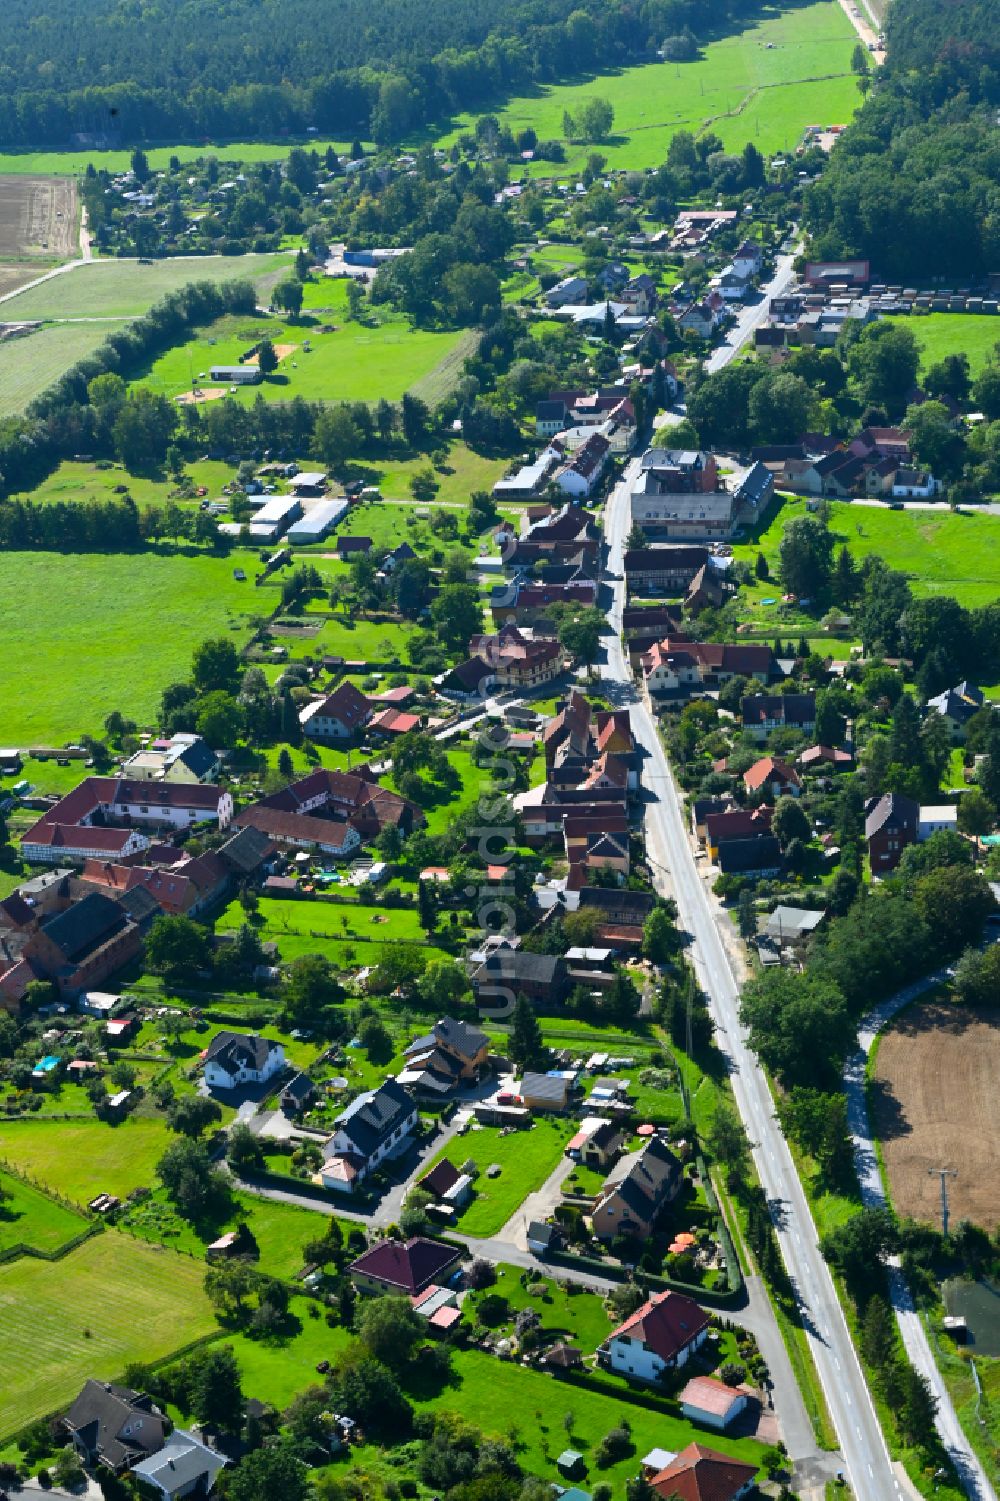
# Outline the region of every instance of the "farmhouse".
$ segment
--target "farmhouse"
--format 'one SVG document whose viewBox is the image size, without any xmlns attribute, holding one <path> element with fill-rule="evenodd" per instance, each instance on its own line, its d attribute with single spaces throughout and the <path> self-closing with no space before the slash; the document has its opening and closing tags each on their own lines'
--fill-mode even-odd
<svg viewBox="0 0 1000 1501">
<path fill-rule="evenodd" d="M 329 695 L 306 706 L 298 715 L 303 729 L 309 738 L 320 742 L 337 743 L 353 740 L 372 717 L 372 707 L 369 701 L 349 680 L 345 680 Z"/>
<path fill-rule="evenodd" d="M 142 928 L 121 902 L 89 889 L 67 873 L 58 884 L 55 910 L 47 905 L 38 911 L 10 897 L 0 910 L 0 1004 L 17 1011 L 31 981 L 51 979 L 62 997 L 72 997 L 80 992 L 98 989 L 109 976 L 139 955 L 142 945 Z"/>
<path fill-rule="evenodd" d="M 234 826 L 240 830 L 253 829 L 277 845 L 305 850 L 314 849 L 333 858 L 343 858 L 359 847 L 362 841 L 376 838 L 384 826 L 392 825 L 405 835 L 424 821 L 421 811 L 406 799 L 380 786 L 366 767 L 356 774 L 319 769 L 239 812 L 234 819 Z"/>
<path fill-rule="evenodd" d="M 709 1328 L 709 1318 L 702 1308 L 692 1300 L 676 1292 L 664 1291 L 652 1295 L 640 1309 L 616 1329 L 598 1351 L 599 1362 L 617 1373 L 648 1383 L 657 1383 L 665 1371 L 680 1368 L 704 1344 Z"/>
<path fill-rule="evenodd" d="M 641 596 L 665 592 L 674 594 L 684 592 L 701 569 L 708 563 L 710 556 L 707 547 L 678 545 L 626 551 L 624 558 L 624 572 L 628 594 Z"/>
<path fill-rule="evenodd" d="M 377 1089 L 360 1094 L 336 1119 L 333 1132 L 324 1149 L 324 1163 L 319 1177 L 325 1187 L 342 1192 L 352 1193 L 383 1161 L 404 1149 L 417 1123 L 417 1109 L 412 1097 L 397 1081 L 390 1079 Z"/>
<path fill-rule="evenodd" d="M 223 1031 L 215 1035 L 204 1054 L 204 1077 L 209 1087 L 232 1090 L 241 1084 L 266 1082 L 275 1076 L 285 1065 L 284 1049 L 280 1043 L 256 1034 L 245 1034 Z"/>
<path fill-rule="evenodd" d="M 424 1293 L 429 1286 L 443 1281 L 459 1259 L 461 1249 L 424 1237 L 415 1237 L 404 1243 L 388 1239 L 377 1242 L 353 1262 L 349 1269 L 355 1284 L 362 1292 L 401 1294 L 411 1297 Z"/>
<path fill-rule="evenodd" d="M 226 828 L 233 817 L 232 795 L 209 785 L 168 782 L 148 782 L 115 777 L 88 777 L 44 814 L 23 836 L 21 849 L 25 859 L 33 863 L 55 864 L 66 861 L 81 863 L 87 858 L 120 858 L 141 852 L 149 842 L 135 825 L 183 831 L 195 824 L 215 820 L 219 828 Z"/>
<path fill-rule="evenodd" d="M 487 676 L 503 688 L 529 688 L 549 682 L 560 674 L 565 664 L 565 653 L 557 639 L 527 637 L 511 622 L 495 633 L 474 635 L 470 640 L 469 647 L 472 659 L 480 661 L 480 681 Z"/>
</svg>

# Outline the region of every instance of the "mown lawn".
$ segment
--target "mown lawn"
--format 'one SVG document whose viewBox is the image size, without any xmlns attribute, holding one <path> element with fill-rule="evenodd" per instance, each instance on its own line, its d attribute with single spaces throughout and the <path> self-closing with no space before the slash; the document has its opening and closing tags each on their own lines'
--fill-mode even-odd
<svg viewBox="0 0 1000 1501">
<path fill-rule="evenodd" d="M 127 149 L 7 152 L 0 154 L 0 174 L 80 175 L 90 165 L 116 175 L 129 169 L 132 152 Z M 166 169 L 174 155 L 183 163 L 200 161 L 211 155 L 220 162 L 282 161 L 297 144 L 293 139 L 278 143 L 258 142 L 204 142 L 198 145 L 181 144 L 147 148 L 149 166 L 155 171 Z M 341 154 L 349 149 L 349 143 L 310 139 L 304 144 L 323 155 L 330 144 Z"/>
<path fill-rule="evenodd" d="M 698 60 L 688 63 L 654 63 L 597 76 L 582 84 L 538 88 L 533 95 L 514 97 L 497 117 L 516 132 L 531 124 L 541 138 L 563 137 L 563 111 L 575 111 L 586 98 L 598 97 L 610 100 L 615 112 L 613 135 L 598 148 L 613 168 L 640 169 L 663 163 L 672 136 L 680 129 L 718 134 L 729 151 L 739 150 L 750 139 L 765 155 L 794 147 L 807 124 L 847 123 L 861 102 L 855 79 L 850 72 L 850 58 L 857 37 L 835 0 L 818 1 L 770 14 L 752 26 L 704 47 Z M 527 176 L 569 176 L 583 164 L 592 144 L 569 144 L 565 165 L 539 161 L 529 164 Z M 446 148 L 473 125 L 473 116 L 463 116 L 435 144 Z"/>
<path fill-rule="evenodd" d="M 139 315 L 171 291 L 196 281 L 225 282 L 235 280 L 253 280 L 291 264 L 288 254 L 255 255 L 233 257 L 173 258 L 144 264 L 126 259 L 97 260 L 80 265 L 16 296 L 4 305 L 4 316 L 7 321 L 93 317 L 122 318 Z M 28 348 L 33 340 L 15 341 L 11 348 Z M 65 359 L 63 369 L 73 361 Z M 109 330 L 104 326 L 101 337 Z"/>
<path fill-rule="evenodd" d="M 475 1162 L 479 1171 L 475 1181 L 475 1196 L 459 1219 L 463 1233 L 485 1237 L 495 1234 L 511 1217 L 529 1194 L 538 1189 L 561 1160 L 566 1143 L 573 1131 L 568 1121 L 540 1118 L 530 1130 L 519 1130 L 503 1137 L 499 1127 L 480 1127 L 455 1140 L 433 1160 L 446 1156 L 458 1167 L 469 1158 Z M 488 1178 L 487 1169 L 497 1163 L 502 1170 L 497 1178 Z"/>
<path fill-rule="evenodd" d="M 123 1197 L 138 1186 L 152 1186 L 155 1182 L 155 1165 L 174 1138 L 162 1121 L 130 1118 L 117 1127 L 97 1121 L 27 1120 L 13 1123 L 0 1118 L 0 1159 L 8 1161 L 40 1183 L 54 1189 L 72 1202 L 83 1205 L 102 1191 Z"/>
<path fill-rule="evenodd" d="M 301 1248 L 308 1240 L 324 1234 L 328 1217 L 319 1213 L 246 1194 L 236 1195 L 234 1213 L 211 1228 L 203 1227 L 198 1231 L 175 1213 L 161 1189 L 150 1198 L 140 1203 L 129 1213 L 122 1226 L 129 1234 L 146 1241 L 164 1243 L 176 1251 L 202 1258 L 207 1245 L 219 1235 L 243 1222 L 248 1225 L 258 1244 L 259 1256 L 253 1263 L 255 1270 L 290 1281 L 301 1269 L 304 1261 Z"/>
<path fill-rule="evenodd" d="M 53 1252 L 84 1231 L 88 1223 L 79 1215 L 8 1173 L 0 1171 L 0 1253 L 19 1243 L 46 1252 Z"/>
<path fill-rule="evenodd" d="M 500 1264 L 495 1284 L 481 1293 L 470 1294 L 465 1305 L 468 1316 L 486 1296 L 497 1294 L 505 1298 L 513 1314 L 529 1306 L 539 1314 L 543 1330 L 577 1346 L 586 1355 L 592 1354 L 608 1335 L 614 1325 L 605 1308 L 603 1299 L 600 1295 L 579 1289 L 573 1284 L 543 1279 L 530 1283 L 531 1293 L 522 1283 L 523 1270 Z"/>
<path fill-rule="evenodd" d="M 48 325 L 24 337 L 5 341 L 0 346 L 0 416 L 20 415 L 33 400 L 54 383 L 73 365 L 93 353 L 120 324 L 112 322 Z M 13 301 L 3 305 L 6 318 L 21 316 L 7 310 L 15 306 Z M 26 291 L 23 296 L 30 299 L 34 294 Z"/>
<path fill-rule="evenodd" d="M 677 1416 L 650 1411 L 606 1393 L 554 1381 L 551 1376 L 510 1363 L 478 1351 L 460 1351 L 453 1354 L 454 1382 L 427 1404 L 434 1409 L 454 1410 L 489 1434 L 501 1435 L 514 1443 L 522 1466 L 546 1479 L 557 1482 L 556 1458 L 567 1446 L 582 1452 L 589 1471 L 582 1484 L 590 1490 L 598 1482 L 610 1483 L 619 1494 L 625 1482 L 636 1473 L 638 1460 L 656 1445 L 677 1452 L 697 1438 L 715 1449 L 752 1463 L 761 1459 L 762 1447 L 752 1440 L 731 1438 L 697 1429 Z M 627 1420 L 632 1436 L 632 1455 L 605 1469 L 598 1469 L 593 1455 L 605 1433 Z M 565 1415 L 572 1414 L 572 1422 L 564 1424 Z"/>
<path fill-rule="evenodd" d="M 4 699 L 2 718 L 5 743 L 24 746 L 61 745 L 87 733 L 102 736 L 105 715 L 117 708 L 143 726 L 152 724 L 163 687 L 188 676 L 193 650 L 206 637 L 232 634 L 237 647 L 246 639 L 249 616 L 261 608 L 252 583 L 233 581 L 233 560 L 204 554 L 151 551 L 133 555 L 6 552 L 0 572 L 0 617 L 3 621 Z"/>
<path fill-rule="evenodd" d="M 269 401 L 287 401 L 298 395 L 310 400 L 399 400 L 408 389 L 431 374 L 463 336 L 460 331 L 445 332 L 415 328 L 404 315 L 381 311 L 370 323 L 350 322 L 343 311 L 334 311 L 332 325 L 322 313 L 305 312 L 295 321 L 273 316 L 225 316 L 164 353 L 138 378 L 141 384 L 171 397 L 190 390 L 195 382 L 205 390 L 230 390 L 210 381 L 207 375 L 212 364 L 233 365 L 259 338 L 268 337 L 277 345 L 291 346 L 276 370 L 258 385 L 237 388 L 233 399 L 251 404 L 260 396 Z"/>
<path fill-rule="evenodd" d="M 322 1380 L 315 1367 L 322 1360 L 333 1362 L 352 1340 L 350 1332 L 341 1326 L 329 1327 L 324 1317 L 312 1318 L 309 1309 L 320 1307 L 303 1298 L 292 1301 L 291 1310 L 299 1326 L 296 1332 L 287 1337 L 259 1341 L 238 1333 L 224 1342 L 232 1347 L 240 1368 L 245 1395 L 263 1400 L 279 1409 L 285 1408 L 296 1393 Z"/>
<path fill-rule="evenodd" d="M 29 496 L 33 502 L 71 501 L 75 503 L 116 500 L 115 488 L 124 484 L 140 509 L 153 505 L 165 506 L 176 487 L 172 480 L 130 474 L 120 465 L 101 470 L 93 464 L 67 460 L 58 466 Z M 196 486 L 203 485 L 208 491 L 208 498 L 220 500 L 223 485 L 231 481 L 235 473 L 233 468 L 225 463 L 208 460 L 198 460 L 185 466 L 185 471 Z M 173 501 L 184 509 L 197 508 L 197 502 Z"/>
<path fill-rule="evenodd" d="M 1000 594 L 1000 517 L 987 514 L 911 510 L 899 511 L 842 502 L 830 503 L 830 526 L 838 546 L 843 542 L 857 559 L 876 552 L 892 567 L 908 574 L 917 595 L 949 594 L 970 607 L 991 602 Z M 756 582 L 740 595 L 749 612 L 764 623 L 776 610 L 759 605 L 762 598 L 780 599 L 779 570 L 779 546 L 784 527 L 794 518 L 807 514 L 804 499 L 789 499 L 781 502 L 763 533 L 752 542 L 737 544 L 734 555 L 753 565 L 758 552 L 763 552 L 771 567 L 772 579 L 766 583 Z"/>
<path fill-rule="evenodd" d="M 287 961 L 306 953 L 330 954 L 330 944 L 357 946 L 359 963 L 377 963 L 383 945 L 401 943 L 425 943 L 425 937 L 416 910 L 368 907 L 306 900 L 284 901 L 263 897 L 259 903 L 259 915 L 263 921 L 258 931 L 263 939 L 276 941 L 283 961 Z M 220 931 L 237 929 L 246 918 L 239 903 L 233 901 L 219 917 L 217 926 Z"/>
<path fill-rule="evenodd" d="M 968 358 L 971 372 L 974 377 L 983 367 L 1000 340 L 1000 322 L 994 314 L 931 313 L 923 316 L 900 316 L 899 325 L 911 329 L 922 349 L 922 370 L 952 353 L 964 353 Z"/>
<path fill-rule="evenodd" d="M 25 1256 L 0 1266 L 0 1367 L 4 1374 L 0 1440 L 28 1423 L 65 1406 L 87 1378 L 118 1379 L 129 1361 L 155 1361 L 215 1328 L 215 1321 L 202 1287 L 204 1269 L 201 1262 L 140 1243 L 112 1231 L 89 1239 L 56 1264 Z"/>
</svg>

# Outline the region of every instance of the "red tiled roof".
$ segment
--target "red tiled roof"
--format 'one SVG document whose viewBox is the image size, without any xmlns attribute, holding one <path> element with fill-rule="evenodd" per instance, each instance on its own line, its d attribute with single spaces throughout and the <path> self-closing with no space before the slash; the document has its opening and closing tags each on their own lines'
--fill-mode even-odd
<svg viewBox="0 0 1000 1501">
<path fill-rule="evenodd" d="M 756 791 L 772 780 L 784 781 L 791 786 L 801 786 L 801 781 L 797 773 L 786 763 L 774 757 L 764 757 L 748 769 L 744 774 L 744 783 L 748 790 Z"/>
<path fill-rule="evenodd" d="M 666 1291 L 654 1294 L 642 1307 L 611 1334 L 610 1340 L 625 1336 L 638 1340 L 665 1362 L 671 1361 L 709 1325 L 709 1318 L 702 1308 L 692 1300 L 675 1292 Z"/>
<path fill-rule="evenodd" d="M 724 1455 L 697 1443 L 693 1443 L 679 1453 L 672 1463 L 653 1477 L 650 1483 L 659 1496 L 678 1501 L 732 1501 L 756 1474 L 755 1467 Z"/>
<path fill-rule="evenodd" d="M 725 1416 L 742 1394 L 717 1379 L 706 1376 L 697 1376 L 688 1381 L 678 1398 L 679 1402 L 696 1407 L 702 1411 L 721 1418 Z"/>
</svg>

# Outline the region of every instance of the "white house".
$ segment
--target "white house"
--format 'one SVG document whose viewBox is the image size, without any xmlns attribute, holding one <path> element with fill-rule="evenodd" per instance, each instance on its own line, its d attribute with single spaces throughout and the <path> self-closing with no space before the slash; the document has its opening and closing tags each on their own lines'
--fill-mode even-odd
<svg viewBox="0 0 1000 1501">
<path fill-rule="evenodd" d="M 204 1077 L 209 1087 L 231 1090 L 242 1084 L 267 1082 L 285 1066 L 285 1055 L 281 1044 L 258 1034 L 243 1034 L 223 1031 L 214 1036 L 204 1056 Z"/>
<path fill-rule="evenodd" d="M 323 1186 L 336 1191 L 350 1193 L 385 1160 L 403 1150 L 417 1123 L 417 1106 L 408 1092 L 392 1078 L 376 1090 L 364 1093 L 351 1102 L 334 1123 L 334 1131 L 324 1149 L 325 1160 L 320 1175 Z"/>
<path fill-rule="evenodd" d="M 658 1382 L 664 1371 L 680 1368 L 705 1341 L 709 1327 L 709 1317 L 698 1304 L 678 1293 L 665 1291 L 653 1294 L 641 1308 L 613 1332 L 599 1352 L 602 1362 L 621 1375 L 650 1383 Z"/>
<path fill-rule="evenodd" d="M 954 805 L 929 805 L 920 807 L 917 836 L 918 842 L 926 842 L 934 833 L 947 830 L 953 832 L 958 832 L 958 808 Z"/>
<path fill-rule="evenodd" d="M 162 1449 L 132 1467 L 132 1473 L 157 1491 L 167 1501 L 176 1501 L 197 1491 L 200 1496 L 211 1493 L 218 1474 L 228 1462 L 225 1457 L 206 1445 L 187 1430 L 177 1428 L 168 1438 Z"/>
<path fill-rule="evenodd" d="M 746 1391 L 728 1386 L 715 1378 L 704 1376 L 696 1376 L 689 1381 L 680 1393 L 679 1399 L 683 1416 L 691 1421 L 720 1430 L 725 1430 L 746 1407 L 749 1399 Z"/>
</svg>

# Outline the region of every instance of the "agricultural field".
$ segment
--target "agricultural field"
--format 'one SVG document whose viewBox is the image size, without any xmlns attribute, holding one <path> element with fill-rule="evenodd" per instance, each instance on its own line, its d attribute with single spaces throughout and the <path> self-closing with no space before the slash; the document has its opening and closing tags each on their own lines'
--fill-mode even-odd
<svg viewBox="0 0 1000 1501">
<path fill-rule="evenodd" d="M 16 1245 L 22 1245 L 46 1253 L 53 1253 L 87 1229 L 87 1223 L 82 1217 L 11 1174 L 0 1171 L 0 1254 Z"/>
<path fill-rule="evenodd" d="M 19 290 L 42 274 L 43 268 L 37 261 L 33 264 L 26 260 L 19 263 L 7 262 L 0 262 L 0 303 L 6 295 Z"/>
<path fill-rule="evenodd" d="M 77 190 L 75 181 L 36 175 L 0 175 L 0 262 L 25 257 L 42 257 L 48 260 L 66 260 L 77 254 Z"/>
<path fill-rule="evenodd" d="M 893 1204 L 899 1214 L 940 1226 L 940 1188 L 934 1169 L 953 1165 L 959 1174 L 949 1182 L 948 1193 L 953 1224 L 968 1219 L 993 1231 L 1000 1223 L 1000 1181 L 995 1170 L 1000 1150 L 1000 1119 L 996 1107 L 996 1080 L 1000 1064 L 1000 1021 L 994 1016 L 936 1002 L 913 1006 L 904 1011 L 880 1040 L 873 1076 L 873 1126 L 880 1144 Z"/>
<path fill-rule="evenodd" d="M 950 354 L 964 353 L 968 357 L 971 374 L 975 377 L 985 365 L 989 356 L 1000 341 L 1000 319 L 993 315 L 985 315 L 954 313 L 931 313 L 925 316 L 913 316 L 898 320 L 912 331 L 922 350 L 922 370 Z"/>
<path fill-rule="evenodd" d="M 249 617 L 263 607 L 252 583 L 234 581 L 232 560 L 206 555 L 149 551 L 136 555 L 71 555 L 15 552 L 5 554 L 0 577 L 0 618 L 4 619 L 5 695 L 0 717 L 4 742 L 26 746 L 68 743 L 85 733 L 99 734 L 106 714 L 116 707 L 143 724 L 152 722 L 163 686 L 186 676 L 194 647 L 208 636 L 233 633 L 238 645 L 246 638 Z"/>
<path fill-rule="evenodd" d="M 269 401 L 286 401 L 298 396 L 311 400 L 399 400 L 404 393 L 427 382 L 446 360 L 455 380 L 467 350 L 467 337 L 462 331 L 444 332 L 413 328 L 405 316 L 386 312 L 369 323 L 349 322 L 337 306 L 333 323 L 324 321 L 324 315 L 305 312 L 295 321 L 269 316 L 227 316 L 163 354 L 139 378 L 142 384 L 173 398 L 198 388 L 206 400 L 226 394 L 230 387 L 211 383 L 208 377 L 211 365 L 236 365 L 247 350 L 264 337 L 271 339 L 281 360 L 277 370 L 258 385 L 237 388 L 232 394 L 241 402 L 252 403 L 260 396 Z M 457 349 L 462 353 L 457 362 L 451 357 Z M 436 398 L 445 394 L 446 380 Z"/>
<path fill-rule="evenodd" d="M 202 143 L 195 145 L 184 144 L 150 147 L 146 151 L 149 164 L 154 171 L 165 170 L 175 155 L 183 164 L 214 157 L 221 163 L 229 161 L 250 162 L 283 160 L 296 145 L 303 145 L 322 154 L 331 144 L 341 155 L 349 149 L 350 143 L 313 139 L 307 141 Z M 127 171 L 131 163 L 131 149 L 86 149 L 73 151 L 29 151 L 0 153 L 0 173 L 48 176 L 79 176 L 91 163 L 96 169 L 115 174 Z M 372 150 L 372 143 L 366 143 L 367 149 Z"/>
<path fill-rule="evenodd" d="M 848 123 L 861 100 L 850 69 L 850 58 L 857 37 L 836 0 L 818 1 L 768 16 L 742 33 L 708 44 L 696 62 L 647 64 L 596 77 L 584 84 L 539 88 L 534 95 L 513 98 L 497 117 L 515 132 L 531 125 L 542 138 L 563 137 L 563 111 L 574 112 L 586 98 L 605 97 L 615 109 L 614 134 L 598 148 L 613 168 L 640 169 L 662 163 L 673 134 L 681 129 L 719 134 L 727 150 L 738 151 L 749 139 L 765 154 L 792 149 L 809 123 Z M 594 145 L 568 145 L 566 165 L 535 161 L 526 169 L 529 176 L 567 175 L 582 165 Z M 473 125 L 472 115 L 463 116 L 433 144 L 446 148 Z"/>
<path fill-rule="evenodd" d="M 880 554 L 890 566 L 907 574 L 917 595 L 949 594 L 968 607 L 992 602 L 1000 592 L 1000 517 L 985 513 L 918 510 L 892 511 L 887 508 L 841 502 L 830 502 L 830 524 L 838 546 L 843 542 L 858 560 L 872 553 Z M 771 581 L 756 581 L 741 593 L 741 603 L 763 626 L 775 618 L 775 609 L 762 604 L 763 599 L 779 600 L 781 591 L 774 581 L 778 574 L 780 537 L 789 521 L 806 513 L 805 499 L 781 500 L 762 532 L 752 541 L 735 545 L 734 554 L 752 566 L 758 552 L 763 552 L 772 570 Z"/>
<path fill-rule="evenodd" d="M 25 1256 L 0 1266 L 0 1365 L 5 1373 L 1 1440 L 32 1421 L 57 1409 L 74 1397 L 85 1379 L 96 1374 L 118 1378 L 129 1361 L 154 1361 L 213 1330 L 216 1324 L 202 1286 L 203 1264 L 110 1232 L 89 1239 L 56 1264 Z"/>
<path fill-rule="evenodd" d="M 4 318 L 9 321 L 53 320 L 89 317 L 118 318 L 138 316 L 171 291 L 195 281 L 223 282 L 238 279 L 255 280 L 273 275 L 290 264 L 289 256 L 276 254 L 229 257 L 214 256 L 165 259 L 147 263 L 126 259 L 95 260 L 72 268 L 5 302 Z"/>
<path fill-rule="evenodd" d="M 30 403 L 63 375 L 71 366 L 93 353 L 119 324 L 115 319 L 96 323 L 68 323 L 44 326 L 29 334 L 0 342 L 0 418 L 23 413 Z M 6 317 L 13 318 L 14 299 L 0 305 Z"/>
<path fill-rule="evenodd" d="M 466 1234 L 484 1237 L 496 1234 L 524 1202 L 528 1195 L 536 1191 L 560 1163 L 572 1129 L 566 1121 L 540 1117 L 530 1130 L 503 1134 L 500 1127 L 479 1127 L 453 1143 L 433 1160 L 446 1156 L 457 1166 L 469 1158 L 475 1161 L 479 1170 L 473 1199 L 460 1217 L 461 1231 Z M 487 1177 L 487 1169 L 494 1164 L 502 1169 L 496 1178 Z"/>
</svg>

